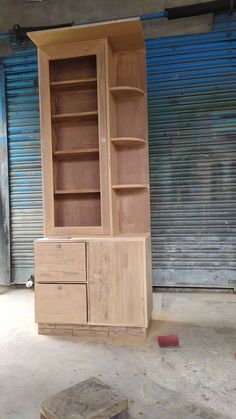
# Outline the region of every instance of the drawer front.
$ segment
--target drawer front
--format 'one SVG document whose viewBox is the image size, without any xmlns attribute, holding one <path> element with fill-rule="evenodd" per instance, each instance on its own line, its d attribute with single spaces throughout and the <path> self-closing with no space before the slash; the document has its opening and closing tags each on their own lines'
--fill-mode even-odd
<svg viewBox="0 0 236 419">
<path fill-rule="evenodd" d="M 35 310 L 36 322 L 41 323 L 64 324 L 79 324 L 87 323 L 87 293 L 85 284 L 36 284 L 35 289 Z"/>
<path fill-rule="evenodd" d="M 86 266 L 85 247 L 85 243 L 39 243 L 35 242 L 35 270 L 36 282 L 82 282 L 86 281 Z"/>
</svg>

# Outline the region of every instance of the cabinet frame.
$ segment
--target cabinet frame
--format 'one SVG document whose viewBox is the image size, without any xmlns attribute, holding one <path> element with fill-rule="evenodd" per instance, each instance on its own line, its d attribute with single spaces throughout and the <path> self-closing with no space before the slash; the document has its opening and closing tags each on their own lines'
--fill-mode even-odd
<svg viewBox="0 0 236 419">
<path fill-rule="evenodd" d="M 47 237 L 59 236 L 75 236 L 89 234 L 94 235 L 105 234 L 109 234 L 110 230 L 109 197 L 108 161 L 107 138 L 106 103 L 106 88 L 105 65 L 105 40 L 101 39 L 96 41 L 89 41 L 52 45 L 48 45 L 38 50 L 39 64 L 39 85 L 41 101 L 40 109 L 41 129 L 42 161 L 43 183 L 44 226 L 44 232 Z M 98 130 L 99 152 L 100 192 L 101 218 L 101 226 L 64 226 L 60 227 L 55 225 L 55 211 L 53 157 L 52 124 L 51 102 L 49 68 L 49 61 L 52 60 L 66 59 L 78 57 L 88 56 L 91 55 L 96 55 L 97 69 L 97 88 L 98 110 Z"/>
</svg>

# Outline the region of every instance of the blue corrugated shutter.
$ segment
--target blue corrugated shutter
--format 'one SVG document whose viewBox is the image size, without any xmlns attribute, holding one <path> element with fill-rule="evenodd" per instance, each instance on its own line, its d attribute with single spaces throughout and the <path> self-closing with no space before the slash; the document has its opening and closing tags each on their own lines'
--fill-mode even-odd
<svg viewBox="0 0 236 419">
<path fill-rule="evenodd" d="M 33 243 L 35 239 L 43 236 L 42 217 L 42 197 L 41 174 L 40 132 L 39 117 L 38 79 L 37 64 L 37 53 L 36 49 L 30 41 L 25 42 L 19 46 L 12 38 L 10 40 L 13 51 L 13 55 L 3 60 L 6 77 L 7 115 L 9 154 L 10 192 L 11 249 L 12 282 L 19 283 L 25 283 L 30 276 L 34 273 L 34 266 Z"/>
<path fill-rule="evenodd" d="M 150 166 L 151 192 L 152 240 L 154 279 L 154 285 L 171 286 L 191 286 L 232 287 L 236 282 L 236 213 L 235 209 L 236 199 L 236 13 L 232 16 L 222 15 L 216 17 L 213 33 L 148 40 L 147 45 L 148 96 L 149 116 Z"/>
</svg>

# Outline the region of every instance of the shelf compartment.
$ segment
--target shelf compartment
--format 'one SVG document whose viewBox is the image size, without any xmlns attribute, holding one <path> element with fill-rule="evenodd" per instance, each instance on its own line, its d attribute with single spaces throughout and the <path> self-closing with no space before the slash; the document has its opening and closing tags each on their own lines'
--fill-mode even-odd
<svg viewBox="0 0 236 419">
<path fill-rule="evenodd" d="M 148 184 L 116 184 L 118 185 L 113 185 L 112 188 L 114 190 L 118 190 L 116 191 L 123 190 L 132 190 L 148 189 Z"/>
<path fill-rule="evenodd" d="M 56 90 L 64 90 L 72 88 L 78 89 L 79 88 L 86 89 L 90 88 L 91 89 L 96 89 L 97 83 L 97 79 L 92 77 L 91 78 L 87 78 L 81 79 L 70 80 L 54 81 L 50 83 L 50 85 L 53 91 Z"/>
<path fill-rule="evenodd" d="M 74 194 L 64 194 L 55 196 L 55 223 L 57 227 L 96 227 L 94 226 L 101 227 L 101 198 L 99 193 L 85 193 L 80 195 Z"/>
<path fill-rule="evenodd" d="M 120 147 L 128 147 L 126 148 L 139 147 L 143 146 L 146 144 L 146 140 L 142 138 L 132 137 L 113 137 L 115 138 L 111 138 L 111 141 L 115 146 Z"/>
<path fill-rule="evenodd" d="M 98 116 L 98 111 L 91 111 L 89 112 L 81 112 L 73 113 L 57 114 L 53 114 L 52 116 L 52 120 L 55 121 L 61 121 L 78 119 L 87 120 L 93 118 L 97 118 Z"/>
<path fill-rule="evenodd" d="M 144 96 L 145 94 L 144 90 L 141 89 L 137 87 L 131 86 L 117 86 L 113 87 L 110 87 L 110 91 L 112 94 L 114 98 L 135 98 Z"/>
<path fill-rule="evenodd" d="M 54 151 L 53 156 L 59 159 L 76 158 L 89 156 L 93 155 L 97 155 L 99 152 L 99 148 L 89 148 L 87 149 L 83 148 L 85 149 L 66 150 Z"/>
<path fill-rule="evenodd" d="M 98 142 L 99 135 L 98 130 L 98 123 L 97 119 L 84 119 L 79 121 L 75 119 L 75 120 L 68 119 L 62 123 L 59 121 L 53 123 L 52 131 L 54 148 L 55 151 L 66 151 L 81 150 L 91 148 L 98 148 L 99 145 Z"/>
<path fill-rule="evenodd" d="M 70 58 L 68 59 L 50 60 L 49 64 L 50 72 L 50 78 L 51 82 L 70 80 L 89 78 L 96 78 L 96 55 L 90 55 L 92 56 L 76 57 Z"/>
<path fill-rule="evenodd" d="M 97 98 L 97 89 L 89 90 L 73 89 L 75 90 L 58 90 L 51 92 L 51 110 L 53 115 L 62 114 L 76 113 L 85 112 L 90 112 L 97 111 L 98 107 Z"/>
<path fill-rule="evenodd" d="M 54 192 L 56 196 L 57 195 L 76 195 L 83 194 L 81 195 L 88 194 L 100 194 L 100 190 L 98 189 L 79 189 L 75 190 L 57 190 Z"/>
<path fill-rule="evenodd" d="M 81 159 L 62 159 L 54 160 L 55 187 L 55 190 L 80 190 L 93 189 L 100 190 L 99 160 L 99 155 L 91 155 L 89 156 L 85 156 Z"/>
</svg>

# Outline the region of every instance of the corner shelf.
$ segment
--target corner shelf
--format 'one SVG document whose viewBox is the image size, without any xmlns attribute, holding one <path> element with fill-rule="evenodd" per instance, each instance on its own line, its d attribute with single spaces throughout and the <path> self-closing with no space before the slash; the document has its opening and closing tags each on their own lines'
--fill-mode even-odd
<svg viewBox="0 0 236 419">
<path fill-rule="evenodd" d="M 144 146 L 146 144 L 146 140 L 142 138 L 132 137 L 113 137 L 115 138 L 111 138 L 111 141 L 115 146 L 120 147 L 128 147 L 128 148 Z"/>
<path fill-rule="evenodd" d="M 92 88 L 96 88 L 97 80 L 96 78 L 86 78 L 82 79 L 68 80 L 57 81 L 51 82 L 50 85 L 53 90 L 62 90 L 73 87 Z"/>
<path fill-rule="evenodd" d="M 116 184 L 118 185 L 113 185 L 112 188 L 114 190 L 120 191 L 125 190 L 131 190 L 148 189 L 148 185 L 146 184 Z"/>
<path fill-rule="evenodd" d="M 121 98 L 135 98 L 145 96 L 145 94 L 144 90 L 141 89 L 136 87 L 130 86 L 118 86 L 114 87 L 110 87 L 110 92 L 112 93 L 113 97 L 118 99 Z"/>
<path fill-rule="evenodd" d="M 73 158 L 86 156 L 95 155 L 99 154 L 99 148 L 89 148 L 87 149 L 79 149 L 58 151 L 54 151 L 53 154 L 55 158 L 64 159 L 69 158 Z"/>
<path fill-rule="evenodd" d="M 79 194 L 100 194 L 100 190 L 98 189 L 79 189 L 77 190 L 57 190 L 53 193 L 56 195 L 62 195 Z"/>
<path fill-rule="evenodd" d="M 87 120 L 93 118 L 97 118 L 98 116 L 98 111 L 91 111 L 89 112 L 70 113 L 64 114 L 53 114 L 52 116 L 52 120 L 55 121 L 62 121 L 69 120 L 80 119 Z"/>
</svg>

